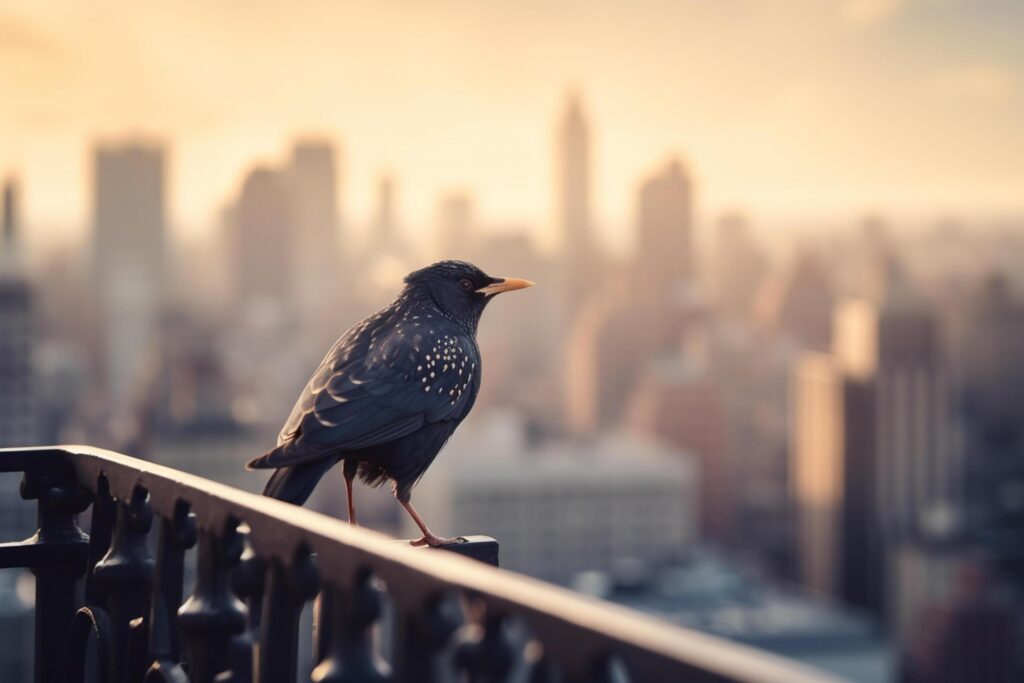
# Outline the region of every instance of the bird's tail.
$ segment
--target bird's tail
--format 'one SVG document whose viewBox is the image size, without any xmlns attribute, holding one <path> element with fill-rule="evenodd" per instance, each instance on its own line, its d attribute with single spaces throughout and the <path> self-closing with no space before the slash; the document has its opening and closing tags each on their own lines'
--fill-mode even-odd
<svg viewBox="0 0 1024 683">
<path fill-rule="evenodd" d="M 336 459 L 328 457 L 288 467 L 282 467 L 275 470 L 264 488 L 263 495 L 295 504 L 302 505 L 308 499 L 318 482 L 327 471 L 337 463 Z"/>
</svg>

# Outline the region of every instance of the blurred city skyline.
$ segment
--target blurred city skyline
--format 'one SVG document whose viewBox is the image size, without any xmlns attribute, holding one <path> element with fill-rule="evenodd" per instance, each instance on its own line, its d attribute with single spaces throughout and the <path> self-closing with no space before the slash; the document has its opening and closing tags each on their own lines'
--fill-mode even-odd
<svg viewBox="0 0 1024 683">
<path fill-rule="evenodd" d="M 465 258 L 493 275 L 529 277 L 538 287 L 490 307 L 478 330 L 485 378 L 474 412 L 424 479 L 416 499 L 442 534 L 490 533 L 500 540 L 503 566 L 791 657 L 863 683 L 941 683 L 952 670 L 960 681 L 1016 682 L 1023 667 L 1024 542 L 1024 183 L 1024 2 L 947 0 L 721 0 L 622 6 L 384 2 L 358 11 L 327 3 L 185 5 L 177 8 L 18 4 L 0 16 L 0 444 L 87 443 L 129 453 L 251 491 L 265 480 L 242 465 L 271 446 L 297 392 L 337 335 L 396 296 L 407 273 L 438 259 Z M 401 537 L 407 532 L 388 491 L 359 489 L 360 523 Z M 10 477 L 0 480 L 2 540 L 31 534 L 30 514 Z M 333 516 L 343 511 L 340 479 L 319 489 L 308 505 Z M 0 648 L 0 665 L 25 666 L 24 651 Z M 961 637 L 978 622 L 982 639 Z M 28 603 L 5 617 L 24 620 Z"/>
<path fill-rule="evenodd" d="M 674 153 L 690 168 L 702 200 L 694 207 L 701 220 L 738 207 L 756 217 L 758 225 L 830 226 L 876 211 L 899 220 L 1013 221 L 1022 215 L 1024 52 L 1014 30 L 1024 19 L 1024 6 L 1008 0 L 976 4 L 948 0 L 800 0 L 783 4 L 730 0 L 716 3 L 562 4 L 540 7 L 533 4 L 389 3 L 357 8 L 326 3 L 248 6 L 241 21 L 230 4 L 186 3 L 172 8 L 14 2 L 0 12 L 0 170 L 19 175 L 25 187 L 22 212 L 32 243 L 89 233 L 89 159 L 96 145 L 131 134 L 167 147 L 169 227 L 173 235 L 204 239 L 215 234 L 220 210 L 237 192 L 249 167 L 282 160 L 292 139 L 310 135 L 338 145 L 340 201 L 346 228 L 361 233 L 373 216 L 373 189 L 383 173 L 396 177 L 400 228 L 433 221 L 439 196 L 454 189 L 473 195 L 484 224 L 526 225 L 547 244 L 555 231 L 551 153 L 555 117 L 568 90 L 582 93 L 592 141 L 594 226 L 614 251 L 628 244 L 636 212 L 635 187 Z"/>
</svg>

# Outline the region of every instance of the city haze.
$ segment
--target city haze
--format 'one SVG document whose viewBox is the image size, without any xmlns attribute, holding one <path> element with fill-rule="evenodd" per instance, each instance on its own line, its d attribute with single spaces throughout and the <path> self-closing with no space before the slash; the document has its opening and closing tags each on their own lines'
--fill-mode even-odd
<svg viewBox="0 0 1024 683">
<path fill-rule="evenodd" d="M 0 447 L 78 442 L 111 449 L 257 493 L 267 478 L 243 465 L 274 447 L 295 399 L 335 339 L 402 293 L 406 275 L 438 260 L 469 260 L 493 276 L 527 278 L 538 286 L 490 304 L 477 333 L 482 384 L 472 412 L 416 487 L 415 502 L 441 536 L 488 534 L 500 542 L 502 567 L 790 658 L 858 683 L 1017 683 L 1024 675 L 1024 227 L 1024 4 L 1014 0 L 719 0 L 633 3 L 266 3 L 5 3 L 0 22 Z M 0 571 L 0 631 L 30 634 L 34 607 L 27 572 Z M 356 488 L 360 523 L 401 539 L 413 533 L 389 488 Z M 36 526 L 14 476 L 0 477 L 0 542 L 30 536 Z M 342 477 L 325 477 L 307 505 L 333 517 L 346 515 Z M 13 640 L 0 645 L 0 678 L 16 680 L 31 668 L 30 648 Z M 303 676 L 316 663 L 303 645 Z"/>
<path fill-rule="evenodd" d="M 131 131 L 159 138 L 174 148 L 169 160 L 174 230 L 208 235 L 218 210 L 242 182 L 237 170 L 257 159 L 276 160 L 288 152 L 281 140 L 306 132 L 336 136 L 343 146 L 345 209 L 357 226 L 370 217 L 372 186 L 381 171 L 401 171 L 403 217 L 411 223 L 431 219 L 437 193 L 454 185 L 476 192 L 483 215 L 528 223 L 547 239 L 551 237 L 550 119 L 567 84 L 583 90 L 593 111 L 595 214 L 605 237 L 617 248 L 630 242 L 626 228 L 635 211 L 632 189 L 673 149 L 698 170 L 702 214 L 740 205 L 770 221 L 835 219 L 874 209 L 922 218 L 965 212 L 997 218 L 1024 211 L 1019 189 L 1024 183 L 1024 48 L 1018 38 L 1024 7 L 1012 0 L 977 3 L 952 0 L 724 0 L 719 2 L 573 3 L 244 3 L 179 3 L 164 5 L 6 2 L 0 18 L 0 170 L 17 169 L 26 182 L 25 220 L 55 233 L 84 233 L 89 148 L 97 140 Z"/>
</svg>

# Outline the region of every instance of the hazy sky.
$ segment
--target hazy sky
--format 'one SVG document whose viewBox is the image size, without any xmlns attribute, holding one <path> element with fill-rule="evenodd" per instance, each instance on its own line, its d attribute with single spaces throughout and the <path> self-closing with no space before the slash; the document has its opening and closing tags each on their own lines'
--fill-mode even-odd
<svg viewBox="0 0 1024 683">
<path fill-rule="evenodd" d="M 89 151 L 93 140 L 136 132 L 171 144 L 171 195 L 175 228 L 194 231 L 216 226 L 216 210 L 237 190 L 244 170 L 255 161 L 281 159 L 295 133 L 327 133 L 341 146 L 344 211 L 353 222 L 366 220 L 374 179 L 386 168 L 398 174 L 402 218 L 411 226 L 431 220 L 438 193 L 456 186 L 472 190 L 485 220 L 550 223 L 553 127 L 568 87 L 575 84 L 584 96 L 594 139 L 596 214 L 604 227 L 631 222 L 637 181 L 677 151 L 694 171 L 703 213 L 738 204 L 757 216 L 852 214 L 870 210 L 934 212 L 1024 212 L 1024 6 L 1022 0 L 677 0 L 673 2 L 411 1 L 341 2 L 179 2 L 153 3 L 5 0 L 0 6 L 0 173 L 16 172 L 24 181 L 29 221 L 79 231 L 89 220 Z"/>
</svg>

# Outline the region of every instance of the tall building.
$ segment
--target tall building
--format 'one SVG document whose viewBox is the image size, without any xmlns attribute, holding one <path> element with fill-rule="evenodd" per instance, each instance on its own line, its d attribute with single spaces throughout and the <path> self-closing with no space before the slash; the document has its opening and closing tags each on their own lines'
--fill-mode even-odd
<svg viewBox="0 0 1024 683">
<path fill-rule="evenodd" d="M 753 313 L 753 303 L 759 287 L 767 272 L 767 261 L 754 242 L 747 219 L 741 214 L 729 213 L 722 216 L 718 223 L 716 233 L 715 272 L 716 309 L 738 319 L 746 319 Z"/>
<path fill-rule="evenodd" d="M 841 545 L 842 535 L 845 477 L 843 380 L 831 357 L 825 354 L 809 353 L 797 363 L 790 398 L 792 419 L 790 480 L 797 511 L 795 523 L 797 579 L 806 587 L 821 595 L 840 595 L 840 573 L 844 558 Z"/>
<path fill-rule="evenodd" d="M 39 420 L 33 356 L 36 346 L 33 287 L 24 274 L 18 247 L 18 195 L 16 182 L 8 179 L 3 186 L 0 233 L 0 447 L 37 445 L 39 436 Z M 11 540 L 28 537 L 35 528 L 35 508 L 23 501 L 18 493 L 19 477 L 10 474 L 0 477 L 0 539 Z M 5 651 L 0 658 L 7 658 Z"/>
<path fill-rule="evenodd" d="M 132 404 L 145 378 L 156 366 L 159 353 L 160 319 L 164 293 L 164 265 L 167 224 L 165 154 L 160 145 L 137 142 L 99 145 L 94 154 L 94 231 L 95 271 L 100 323 L 101 362 L 111 414 L 123 414 Z"/>
<path fill-rule="evenodd" d="M 671 446 L 689 454 L 697 462 L 701 495 L 700 504 L 699 527 L 703 538 L 715 541 L 727 540 L 736 503 L 731 468 L 731 455 L 726 433 L 727 418 L 722 393 L 716 385 L 705 354 L 692 346 L 676 356 L 660 358 L 650 364 L 631 398 L 627 413 L 627 424 L 639 433 L 655 436 Z"/>
<path fill-rule="evenodd" d="M 837 310 L 835 330 L 834 353 L 841 368 L 848 377 L 869 384 L 874 405 L 878 474 L 879 480 L 876 492 L 877 511 L 886 532 L 905 536 L 918 532 L 934 515 L 959 514 L 962 498 L 963 473 L 955 426 L 952 421 L 951 380 L 941 345 L 937 320 L 925 303 L 916 300 L 908 289 L 897 283 L 880 309 L 862 301 L 846 302 Z"/>
<path fill-rule="evenodd" d="M 833 355 L 807 357 L 796 369 L 792 390 L 791 483 L 796 509 L 799 577 L 808 585 L 874 611 L 896 625 L 901 619 L 889 590 L 897 595 L 896 549 L 939 525 L 952 524 L 960 508 L 962 469 L 950 413 L 948 375 L 939 348 L 937 328 L 929 310 L 894 291 L 881 309 L 863 300 L 847 301 L 836 310 Z"/>
<path fill-rule="evenodd" d="M 899 683 L 958 683 L 965 680 L 974 683 L 1013 683 L 1024 679 L 1024 650 L 1021 646 L 1024 635 L 1020 618 L 1020 607 L 1004 593 L 982 565 L 966 563 L 954 575 L 951 588 L 946 594 L 923 605 L 917 616 L 917 626 L 910 635 L 906 655 L 901 665 L 898 679 Z"/>
<path fill-rule="evenodd" d="M 641 184 L 639 194 L 637 229 L 637 256 L 632 276 L 633 304 L 640 307 L 644 322 L 638 329 L 650 340 L 642 344 L 640 353 L 649 357 L 656 352 L 675 352 L 689 316 L 695 312 L 697 301 L 692 277 L 694 268 L 693 241 L 692 189 L 689 176 L 678 159 L 673 159 L 662 169 Z"/>
<path fill-rule="evenodd" d="M 14 267 L 17 267 L 19 249 L 17 229 L 18 215 L 18 187 L 16 181 L 12 178 L 8 178 L 4 184 L 2 194 L 2 202 L 0 224 L 0 244 L 4 245 L 0 259 Z"/>
<path fill-rule="evenodd" d="M 636 308 L 629 306 L 627 287 L 616 283 L 602 296 L 591 299 L 582 306 L 567 335 L 564 359 L 565 424 L 571 434 L 584 437 L 617 427 L 623 415 L 633 390 L 651 359 L 650 344 L 645 334 L 646 322 Z"/>
<path fill-rule="evenodd" d="M 289 169 L 291 213 L 293 232 L 291 240 L 293 250 L 294 284 L 296 300 L 305 319 L 314 318 L 323 311 L 324 300 L 332 298 L 340 279 L 349 270 L 342 261 L 339 246 L 338 223 L 337 168 L 334 148 L 328 142 L 307 140 L 294 144 Z"/>
<path fill-rule="evenodd" d="M 247 174 L 237 204 L 230 213 L 233 246 L 231 250 L 234 260 L 235 298 L 243 315 L 281 319 L 289 313 L 293 298 L 294 263 L 293 252 L 293 213 L 288 178 L 285 172 L 265 167 L 257 167 Z"/>
<path fill-rule="evenodd" d="M 363 274 L 358 289 L 367 304 L 373 306 L 383 306 L 393 298 L 395 285 L 411 271 L 422 266 L 419 257 L 405 240 L 400 225 L 397 186 L 394 176 L 385 172 L 379 178 L 375 188 L 374 209 L 367 246 L 368 250 L 360 264 Z"/>
<path fill-rule="evenodd" d="M 518 410 L 523 414 L 549 418 L 558 405 L 550 383 L 558 368 L 558 358 L 551 353 L 551 349 L 559 349 L 564 340 L 555 333 L 557 327 L 552 302 L 539 298 L 523 298 L 518 301 L 506 301 L 500 315 L 489 317 L 486 324 L 482 325 L 478 337 L 483 354 L 488 358 L 488 381 L 484 382 L 477 400 L 477 409 L 499 406 Z M 549 274 L 548 265 L 536 249 L 527 226 L 510 226 L 490 231 L 476 242 L 475 261 L 488 272 L 497 275 L 519 273 L 532 280 L 548 281 Z"/>
<path fill-rule="evenodd" d="M 472 197 L 466 192 L 449 192 L 442 196 L 438 204 L 434 251 L 438 260 L 457 259 L 475 262 L 478 245 L 478 238 Z"/>
<path fill-rule="evenodd" d="M 963 411 L 966 482 L 970 526 L 991 555 L 997 580 L 1008 579 L 1020 588 L 1024 587 L 1024 367 L 1013 359 L 1024 357 L 1024 300 L 1014 293 L 1007 278 L 1000 275 L 991 275 L 966 303 L 961 329 L 954 340 L 958 380 L 957 395 Z"/>
<path fill-rule="evenodd" d="M 523 425 L 511 415 L 496 413 L 474 429 L 461 429 L 417 488 L 417 507 L 438 533 L 455 534 L 487 533 L 501 540 L 502 567 L 563 584 L 586 571 L 611 572 L 625 563 L 651 570 L 678 557 L 695 542 L 697 489 L 694 463 L 684 454 L 650 441 L 617 433 L 589 442 L 555 440 L 530 443 Z"/>
<path fill-rule="evenodd" d="M 14 180 L 7 180 L 3 186 L 2 226 L 0 232 L 0 446 L 33 445 L 37 437 L 37 418 L 34 396 L 35 391 L 32 360 L 34 332 L 32 287 L 22 271 L 18 242 L 18 228 L 17 187 Z"/>
<path fill-rule="evenodd" d="M 755 313 L 758 320 L 769 328 L 780 331 L 789 337 L 799 348 L 812 351 L 827 352 L 831 349 L 832 325 L 832 315 L 835 302 L 833 278 L 821 259 L 810 250 L 802 249 L 784 276 L 767 281 L 758 294 L 755 306 Z"/>
<path fill-rule="evenodd" d="M 0 199 L 0 447 L 37 445 L 39 437 L 39 421 L 33 356 L 35 345 L 32 285 L 23 274 L 19 246 L 18 186 L 12 178 L 4 182 Z M 0 671 L 11 680 L 26 680 L 32 676 L 32 633 L 33 614 L 31 600 L 26 601 L 21 586 L 28 577 L 28 570 L 0 571 L 0 631 L 5 634 L 4 642 L 0 644 Z M 0 477 L 0 540 L 14 541 L 29 537 L 36 528 L 36 508 L 19 495 L 20 476 L 5 474 Z"/>
<path fill-rule="evenodd" d="M 663 299 L 670 303 L 684 303 L 691 287 L 695 264 L 693 249 L 693 192 L 691 178 L 678 159 L 672 159 L 664 168 L 646 180 L 640 187 L 638 231 L 638 276 L 642 290 L 648 294 L 663 293 Z"/>
<path fill-rule="evenodd" d="M 571 93 L 558 127 L 556 157 L 556 185 L 557 225 L 560 241 L 560 259 L 563 265 L 564 289 L 570 316 L 593 291 L 592 282 L 588 281 L 596 258 L 591 209 L 591 168 L 590 137 L 585 115 L 579 94 Z"/>
<path fill-rule="evenodd" d="M 381 251 L 396 251 L 400 249 L 400 236 L 398 232 L 394 178 L 389 174 L 384 174 L 379 178 L 377 186 L 376 202 L 371 239 L 376 248 Z"/>
</svg>

